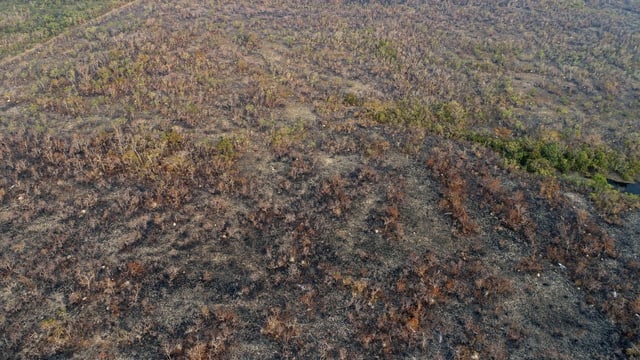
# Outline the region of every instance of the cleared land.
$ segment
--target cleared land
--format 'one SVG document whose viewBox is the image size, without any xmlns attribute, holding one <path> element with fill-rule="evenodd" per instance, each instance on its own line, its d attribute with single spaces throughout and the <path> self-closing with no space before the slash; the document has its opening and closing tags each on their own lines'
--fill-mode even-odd
<svg viewBox="0 0 640 360">
<path fill-rule="evenodd" d="M 640 50 L 640 8 L 633 2 L 540 1 L 536 2 L 395 2 L 189 1 L 143 1 L 109 2 L 109 10 L 86 1 L 83 21 L 67 22 L 44 43 L 32 14 L 17 19 L 18 8 L 0 23 L 2 37 L 26 28 L 20 48 L 2 47 L 0 130 L 0 358 L 386 358 L 604 359 L 640 357 L 640 200 L 611 188 L 606 179 L 634 182 L 640 173 Z"/>
</svg>

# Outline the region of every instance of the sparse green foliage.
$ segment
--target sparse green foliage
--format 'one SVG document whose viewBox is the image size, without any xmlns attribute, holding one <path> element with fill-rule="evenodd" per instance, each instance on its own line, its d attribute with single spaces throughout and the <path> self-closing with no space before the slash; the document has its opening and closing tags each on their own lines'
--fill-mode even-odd
<svg viewBox="0 0 640 360">
<path fill-rule="evenodd" d="M 352 93 L 346 93 L 344 96 L 344 101 L 346 105 L 353 106 L 357 106 L 362 105 L 362 100 L 356 95 Z"/>
<path fill-rule="evenodd" d="M 397 45 L 393 41 L 389 40 L 379 40 L 376 45 L 376 54 L 380 57 L 387 61 L 394 62 L 398 60 L 398 54 Z"/>
<path fill-rule="evenodd" d="M 220 156 L 227 162 L 230 162 L 239 155 L 239 148 L 240 140 L 236 138 L 224 136 L 217 141 L 215 145 L 215 149 Z"/>
<path fill-rule="evenodd" d="M 418 99 L 411 98 L 393 102 L 370 101 L 364 103 L 365 114 L 374 121 L 384 124 L 396 126 L 413 127 L 417 127 L 425 129 L 438 135 L 448 136 L 454 136 L 458 134 L 466 128 L 466 113 L 464 109 L 457 101 L 453 101 L 446 103 L 439 103 L 428 106 Z"/>
<path fill-rule="evenodd" d="M 174 129 L 163 132 L 160 138 L 165 141 L 169 148 L 173 151 L 180 149 L 183 144 L 185 140 L 183 135 L 179 132 Z"/>
</svg>

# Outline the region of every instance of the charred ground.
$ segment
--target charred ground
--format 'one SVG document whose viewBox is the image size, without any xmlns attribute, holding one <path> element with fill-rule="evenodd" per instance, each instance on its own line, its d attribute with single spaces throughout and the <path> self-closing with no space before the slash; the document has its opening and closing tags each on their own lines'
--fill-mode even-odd
<svg viewBox="0 0 640 360">
<path fill-rule="evenodd" d="M 502 4 L 423 2 L 338 2 L 323 4 L 281 1 L 253 2 L 134 1 L 119 9 L 71 27 L 31 51 L 2 61 L 0 214 L 0 354 L 6 358 L 440 358 L 553 359 L 634 358 L 640 356 L 639 200 L 609 187 L 607 178 L 635 181 L 639 172 L 638 93 L 638 8 L 622 2 L 509 2 Z"/>
</svg>

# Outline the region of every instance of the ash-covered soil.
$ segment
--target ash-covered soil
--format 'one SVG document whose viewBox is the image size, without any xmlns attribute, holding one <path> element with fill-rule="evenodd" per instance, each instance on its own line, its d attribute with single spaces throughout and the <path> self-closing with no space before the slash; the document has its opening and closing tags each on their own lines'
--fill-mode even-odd
<svg viewBox="0 0 640 360">
<path fill-rule="evenodd" d="M 632 96 L 639 85 L 625 64 L 638 64 L 636 54 L 624 45 L 632 38 L 614 19 L 638 20 L 632 4 L 586 4 L 574 9 L 557 2 L 509 5 L 439 3 L 335 2 L 336 3 L 136 1 L 3 64 L 8 69 L 0 79 L 6 102 L 0 107 L 0 358 L 95 358 L 96 359 L 323 359 L 430 358 L 430 359 L 617 359 L 640 357 L 640 227 L 637 198 L 602 188 L 598 194 L 582 174 L 532 174 L 465 134 L 486 129 L 498 139 L 533 135 L 568 143 L 608 144 L 629 159 L 634 157 L 638 101 Z M 611 21 L 605 34 L 588 26 L 571 42 L 572 22 L 566 16 L 594 26 Z M 617 49 L 584 50 L 588 40 L 620 39 Z M 597 60 L 623 50 L 633 52 L 632 58 L 601 64 Z M 611 75 L 606 81 L 587 73 L 598 65 Z M 569 64 L 559 54 L 583 54 L 582 62 Z M 418 124 L 393 120 L 409 114 L 425 121 Z M 538 22 L 551 21 L 556 31 L 537 29 Z M 601 108 L 620 104 L 620 112 L 606 112 Z"/>
</svg>

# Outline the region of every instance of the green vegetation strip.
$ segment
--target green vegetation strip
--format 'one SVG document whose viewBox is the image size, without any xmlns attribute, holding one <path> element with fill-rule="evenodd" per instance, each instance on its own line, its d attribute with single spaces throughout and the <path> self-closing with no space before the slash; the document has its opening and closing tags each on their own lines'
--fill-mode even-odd
<svg viewBox="0 0 640 360">
<path fill-rule="evenodd" d="M 529 172 L 552 177 L 557 171 L 561 174 L 577 173 L 583 176 L 592 178 L 599 185 L 606 185 L 608 177 L 616 175 L 629 182 L 636 180 L 640 174 L 640 159 L 603 146 L 596 146 L 583 143 L 567 144 L 542 140 L 527 136 L 522 137 L 500 136 L 493 134 L 483 134 L 471 131 L 467 123 L 468 114 L 464 107 L 456 101 L 438 103 L 428 106 L 415 99 L 388 102 L 372 101 L 366 102 L 356 98 L 351 94 L 347 94 L 344 99 L 345 104 L 352 106 L 363 105 L 365 116 L 378 123 L 395 126 L 424 128 L 437 135 L 468 140 L 492 149 L 503 156 L 508 163 L 519 166 Z"/>
<path fill-rule="evenodd" d="M 99 1 L 88 0 L 84 1 L 51 0 L 33 1 L 12 1 L 0 1 L 0 59 L 17 54 L 31 46 L 48 39 L 63 32 L 68 28 L 82 24 L 105 13 L 114 8 L 130 2 L 121 0 Z"/>
<path fill-rule="evenodd" d="M 519 138 L 503 138 L 492 135 L 484 135 L 476 133 L 469 133 L 466 137 L 469 141 L 479 143 L 492 149 L 499 153 L 508 160 L 520 166 L 529 172 L 544 175 L 553 175 L 555 169 L 562 174 L 575 172 L 606 182 L 606 176 L 615 173 L 627 181 L 633 181 L 640 172 L 640 160 L 630 158 L 618 152 L 599 146 L 594 146 L 586 144 L 581 144 L 572 146 L 556 142 L 551 142 L 534 139 L 529 137 Z"/>
</svg>

